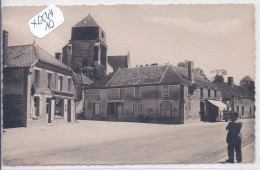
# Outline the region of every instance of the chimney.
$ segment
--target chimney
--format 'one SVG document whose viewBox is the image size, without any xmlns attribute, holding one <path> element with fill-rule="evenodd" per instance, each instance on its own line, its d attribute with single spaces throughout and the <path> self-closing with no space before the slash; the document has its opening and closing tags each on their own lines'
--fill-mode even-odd
<svg viewBox="0 0 260 170">
<path fill-rule="evenodd" d="M 60 52 L 56 52 L 55 54 L 55 58 L 61 61 L 62 61 L 62 56 Z"/>
<path fill-rule="evenodd" d="M 3 38 L 3 65 L 5 65 L 7 57 L 7 53 L 8 43 L 8 32 L 4 30 L 3 31 L 3 36 L 2 34 Z"/>
<path fill-rule="evenodd" d="M 158 63 L 152 63 L 151 66 L 158 66 Z"/>
<path fill-rule="evenodd" d="M 228 77 L 228 83 L 231 87 L 232 86 L 234 85 L 234 81 L 233 77 Z"/>
<path fill-rule="evenodd" d="M 189 61 L 188 64 L 188 80 L 193 81 L 194 77 L 193 69 L 193 65 L 194 65 L 192 61 Z"/>
</svg>

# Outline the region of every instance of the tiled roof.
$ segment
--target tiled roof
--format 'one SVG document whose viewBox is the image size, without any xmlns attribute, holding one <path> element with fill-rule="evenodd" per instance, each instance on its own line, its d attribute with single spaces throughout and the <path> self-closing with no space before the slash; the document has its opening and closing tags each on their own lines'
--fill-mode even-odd
<svg viewBox="0 0 260 170">
<path fill-rule="evenodd" d="M 232 85 L 232 86 L 227 83 L 213 83 L 221 90 L 222 94 L 223 99 L 224 98 L 241 97 L 253 99 L 253 96 L 251 96 L 249 91 L 245 88 L 240 86 L 234 85 Z"/>
<path fill-rule="evenodd" d="M 4 60 L 4 66 L 7 67 L 29 67 L 37 60 L 37 56 L 36 55 L 34 46 L 31 44 L 29 45 L 25 45 L 8 47 L 7 50 L 7 56 Z"/>
<path fill-rule="evenodd" d="M 74 73 L 76 79 L 79 84 L 91 84 L 94 82 L 92 80 L 85 75 L 83 74 L 78 73 Z"/>
<path fill-rule="evenodd" d="M 208 80 L 206 76 L 201 75 L 197 73 L 194 73 L 194 77 L 193 82 L 194 83 L 200 86 L 205 86 L 213 88 L 217 88 L 216 87 L 213 83 Z M 171 67 L 174 71 L 184 83 L 191 83 L 188 79 L 188 69 L 182 67 L 172 66 Z"/>
<path fill-rule="evenodd" d="M 51 55 L 47 52 L 38 46 L 36 44 L 35 48 L 38 54 L 39 60 L 40 60 L 47 63 L 60 67 L 61 68 L 68 69 L 70 68 L 59 60 L 55 58 L 55 57 Z"/>
<path fill-rule="evenodd" d="M 128 63 L 127 58 L 128 60 L 128 55 L 118 55 L 116 56 L 108 56 L 108 63 L 114 68 L 128 68 Z"/>
<path fill-rule="evenodd" d="M 90 14 L 89 15 L 79 22 L 74 26 L 72 27 L 88 27 L 95 26 L 99 26 L 95 20 L 94 20 Z"/>
<path fill-rule="evenodd" d="M 26 45 L 14 46 L 8 47 L 7 52 L 7 57 L 5 60 L 5 67 L 30 67 L 32 64 L 38 60 L 42 61 L 61 68 L 69 70 L 69 67 L 64 64 L 60 61 L 58 60 L 54 57 L 38 46 L 37 45 L 29 44 L 30 45 Z"/>
<path fill-rule="evenodd" d="M 101 88 L 106 86 L 108 82 L 112 79 L 116 72 L 113 72 L 107 75 L 101 79 L 94 81 L 91 85 L 91 87 L 96 88 L 100 88 L 101 86 Z"/>
<path fill-rule="evenodd" d="M 214 84 L 209 81 L 205 76 L 202 76 L 196 73 L 194 73 L 194 81 L 192 82 L 188 80 L 188 70 L 184 68 L 173 66 L 168 65 L 165 65 L 161 66 L 149 66 L 145 67 L 127 68 L 121 69 L 121 68 L 116 72 L 105 77 L 100 80 L 96 81 L 92 84 L 92 87 L 107 87 L 120 86 L 143 85 L 151 84 L 170 83 L 182 83 L 190 85 L 193 84 L 215 88 Z"/>
<path fill-rule="evenodd" d="M 108 84 L 108 86 L 119 86 L 132 85 L 151 84 L 159 83 L 160 81 L 163 77 L 165 72 L 168 67 L 169 66 L 165 65 L 163 66 L 154 66 L 142 67 L 126 69 L 119 69 L 113 78 Z"/>
</svg>

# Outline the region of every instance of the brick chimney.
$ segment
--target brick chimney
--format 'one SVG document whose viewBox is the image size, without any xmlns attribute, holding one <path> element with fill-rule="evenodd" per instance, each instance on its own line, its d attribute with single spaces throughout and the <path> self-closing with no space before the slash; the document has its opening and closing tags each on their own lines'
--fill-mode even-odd
<svg viewBox="0 0 260 170">
<path fill-rule="evenodd" d="M 234 81 L 233 77 L 228 77 L 228 83 L 231 87 L 232 86 L 234 85 Z"/>
<path fill-rule="evenodd" d="M 61 61 L 62 61 L 62 54 L 60 52 L 56 52 L 55 54 L 55 58 Z"/>
<path fill-rule="evenodd" d="M 5 65 L 7 57 L 7 53 L 8 43 L 8 32 L 4 30 L 3 31 L 3 35 L 2 33 L 3 39 L 3 65 Z"/>
<path fill-rule="evenodd" d="M 191 61 L 189 61 L 188 64 L 188 80 L 193 81 L 194 79 L 193 67 L 194 63 Z"/>
</svg>

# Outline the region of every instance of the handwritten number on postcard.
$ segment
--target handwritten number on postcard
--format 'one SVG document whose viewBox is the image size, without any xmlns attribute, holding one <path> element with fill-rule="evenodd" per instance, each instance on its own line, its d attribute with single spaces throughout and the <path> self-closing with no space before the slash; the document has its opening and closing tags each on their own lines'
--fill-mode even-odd
<svg viewBox="0 0 260 170">
<path fill-rule="evenodd" d="M 64 22 L 64 18 L 61 10 L 55 6 L 53 5 L 52 5 L 48 7 L 41 12 L 30 20 L 29 22 L 29 26 L 31 31 L 33 35 L 39 38 L 42 38 L 51 32 L 59 26 Z"/>
</svg>

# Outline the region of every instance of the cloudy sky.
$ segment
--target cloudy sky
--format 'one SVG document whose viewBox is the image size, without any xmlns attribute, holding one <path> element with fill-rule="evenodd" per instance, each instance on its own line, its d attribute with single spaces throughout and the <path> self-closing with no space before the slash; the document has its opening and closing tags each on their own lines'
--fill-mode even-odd
<svg viewBox="0 0 260 170">
<path fill-rule="evenodd" d="M 131 64 L 134 68 L 136 65 L 156 63 L 163 64 L 168 62 L 175 65 L 180 61 L 189 60 L 194 61 L 195 67 L 201 67 L 209 78 L 212 76 L 211 71 L 215 69 L 223 69 L 227 70 L 228 76 L 233 76 L 237 84 L 243 76 L 248 75 L 254 78 L 255 45 L 254 14 L 255 10 L 253 5 L 236 5 L 227 4 L 223 5 L 124 5 L 110 6 L 106 5 L 92 6 L 57 6 L 62 10 L 65 20 L 62 25 L 42 39 L 36 39 L 36 43 L 50 53 L 61 52 L 62 47 L 67 44 L 70 39 L 71 31 L 71 27 L 88 15 L 90 11 L 92 16 L 107 34 L 108 55 L 114 55 L 127 54 L 129 49 L 131 52 Z M 35 7 L 26 6 L 28 7 L 3 7 L 3 28 L 9 32 L 9 46 L 18 45 L 33 43 L 33 37 L 29 29 L 28 24 L 29 20 L 45 8 L 47 6 Z"/>
</svg>

